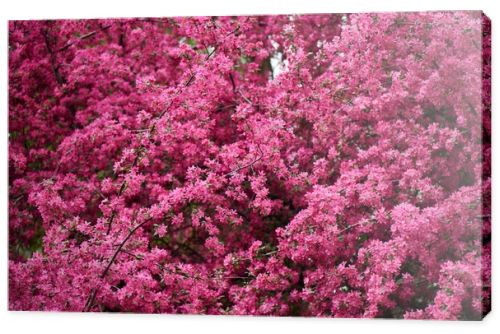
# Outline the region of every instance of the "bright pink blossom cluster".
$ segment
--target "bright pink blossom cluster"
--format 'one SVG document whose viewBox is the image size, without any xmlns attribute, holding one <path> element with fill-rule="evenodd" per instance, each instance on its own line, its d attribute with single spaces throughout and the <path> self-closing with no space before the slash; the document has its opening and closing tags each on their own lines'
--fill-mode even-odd
<svg viewBox="0 0 500 334">
<path fill-rule="evenodd" d="M 488 310 L 490 297 L 490 35 L 489 22 L 480 12 L 435 12 L 431 13 L 267 16 L 34 21 L 9 22 L 9 304 L 11 310 L 36 310 L 368 317 L 478 319 Z"/>
</svg>

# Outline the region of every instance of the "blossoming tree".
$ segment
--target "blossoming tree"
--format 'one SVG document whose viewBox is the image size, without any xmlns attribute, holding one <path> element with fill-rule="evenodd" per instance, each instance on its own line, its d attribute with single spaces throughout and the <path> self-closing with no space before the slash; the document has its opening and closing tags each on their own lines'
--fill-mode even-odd
<svg viewBox="0 0 500 334">
<path fill-rule="evenodd" d="M 87 20 L 13 21 L 9 23 L 9 304 L 11 310 L 98 311 L 354 317 L 390 317 L 456 319 L 479 319 L 489 308 L 490 250 L 490 22 L 478 12 L 436 12 L 430 13 Z"/>
</svg>

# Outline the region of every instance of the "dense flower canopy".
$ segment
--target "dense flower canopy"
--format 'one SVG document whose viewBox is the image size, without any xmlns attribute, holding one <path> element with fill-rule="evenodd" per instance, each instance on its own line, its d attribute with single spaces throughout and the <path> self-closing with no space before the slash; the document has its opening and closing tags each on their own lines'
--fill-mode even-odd
<svg viewBox="0 0 500 334">
<path fill-rule="evenodd" d="M 33 21 L 11 21 L 9 25 L 9 309 L 16 310 L 101 311 L 133 312 L 462 319 L 479 319 L 489 309 L 490 256 L 490 23 L 480 12 L 435 12 L 431 13 L 267 16 Z"/>
</svg>

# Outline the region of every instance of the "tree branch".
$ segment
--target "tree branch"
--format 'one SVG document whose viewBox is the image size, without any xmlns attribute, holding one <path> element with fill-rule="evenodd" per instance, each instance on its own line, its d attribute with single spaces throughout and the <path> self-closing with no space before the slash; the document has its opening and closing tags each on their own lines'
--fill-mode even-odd
<svg viewBox="0 0 500 334">
<path fill-rule="evenodd" d="M 61 52 L 67 49 L 73 45 L 81 41 L 89 38 L 97 34 L 99 32 L 96 30 L 82 36 L 75 40 L 71 41 L 70 41 L 65 45 L 57 50 L 57 52 Z M 102 26 L 101 31 L 103 31 L 109 29 L 111 26 L 112 25 L 108 25 L 103 27 Z"/>
<path fill-rule="evenodd" d="M 118 255 L 126 243 L 135 232 L 144 225 L 153 219 L 149 218 L 132 228 L 127 235 L 118 246 L 114 253 L 110 259 L 107 265 L 103 271 L 100 276 L 101 279 L 105 277 L 109 271 L 112 265 L 116 259 Z M 94 288 L 88 298 L 84 308 L 82 312 L 89 312 L 93 305 L 98 288 Z"/>
<path fill-rule="evenodd" d="M 56 61 L 55 54 L 50 43 L 50 38 L 49 34 L 48 29 L 43 29 L 43 34 L 46 48 L 48 53 L 49 53 L 51 65 L 54 75 L 58 84 L 61 85 L 65 82 L 60 73 L 57 65 L 56 67 Z"/>
<path fill-rule="evenodd" d="M 238 172 L 239 171 L 247 168 L 252 166 L 263 158 L 264 155 L 262 150 L 259 145 L 257 147 L 259 151 L 259 156 L 251 162 L 245 165 L 235 169 L 228 173 L 224 174 L 224 177 L 226 177 Z"/>
<path fill-rule="evenodd" d="M 347 231 L 357 226 L 361 225 L 366 221 L 361 221 L 357 223 L 349 226 L 341 230 L 337 233 L 337 237 L 338 236 Z M 367 222 L 370 223 L 376 222 L 375 221 L 375 219 L 371 219 Z"/>
</svg>

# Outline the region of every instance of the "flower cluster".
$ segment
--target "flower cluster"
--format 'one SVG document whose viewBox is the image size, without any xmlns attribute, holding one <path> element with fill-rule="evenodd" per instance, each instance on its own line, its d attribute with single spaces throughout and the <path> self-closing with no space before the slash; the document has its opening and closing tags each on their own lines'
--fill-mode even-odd
<svg viewBox="0 0 500 334">
<path fill-rule="evenodd" d="M 490 296 L 490 114 L 490 21 L 479 12 L 436 12 L 432 13 L 317 15 L 32 21 L 9 22 L 9 309 L 16 310 L 86 311 L 349 317 L 379 317 L 449 319 L 479 319 L 488 311 Z"/>
</svg>

